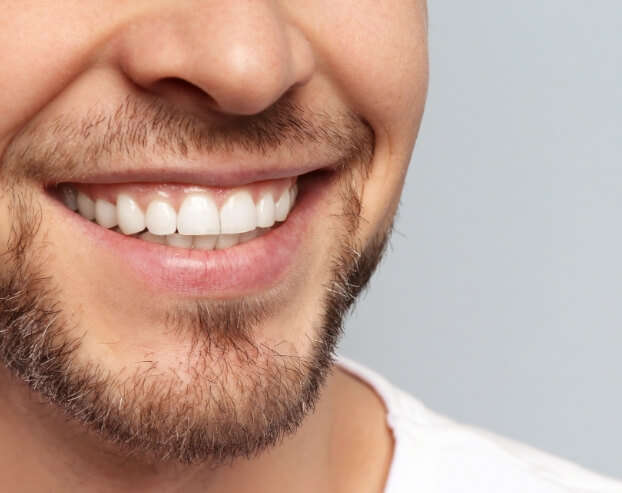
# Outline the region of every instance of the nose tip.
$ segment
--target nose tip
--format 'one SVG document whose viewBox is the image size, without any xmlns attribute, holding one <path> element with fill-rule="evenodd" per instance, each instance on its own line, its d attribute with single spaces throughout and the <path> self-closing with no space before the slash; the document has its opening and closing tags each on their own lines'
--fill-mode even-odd
<svg viewBox="0 0 622 493">
<path fill-rule="evenodd" d="M 312 75 L 314 64 L 311 52 L 296 32 L 280 33 L 282 38 L 278 42 L 261 45 L 251 45 L 242 39 L 230 44 L 226 51 L 222 51 L 218 56 L 216 73 L 211 74 L 210 88 L 208 92 L 222 110 L 240 114 L 253 114 L 261 111 L 273 103 L 293 87 L 305 84 Z"/>
<path fill-rule="evenodd" d="M 133 23 L 122 36 L 120 59 L 124 73 L 139 86 L 162 97 L 176 100 L 201 99 L 219 112 L 243 115 L 256 114 L 273 104 L 286 92 L 309 81 L 315 69 L 315 60 L 310 46 L 303 34 L 272 6 L 258 0 L 243 2 L 219 2 L 217 10 L 212 1 L 199 12 L 188 13 L 189 9 L 172 12 L 157 10 Z M 169 84 L 172 80 L 183 81 L 183 84 Z"/>
</svg>

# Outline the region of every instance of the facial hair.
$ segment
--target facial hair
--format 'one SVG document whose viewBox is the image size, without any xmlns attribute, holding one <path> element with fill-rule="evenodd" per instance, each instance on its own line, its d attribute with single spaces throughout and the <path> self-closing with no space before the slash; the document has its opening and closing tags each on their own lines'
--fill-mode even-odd
<svg viewBox="0 0 622 493">
<path fill-rule="evenodd" d="M 266 112 L 220 128 L 209 127 L 161 103 L 145 104 L 131 99 L 109 116 L 88 115 L 78 124 L 59 119 L 46 128 L 27 129 L 18 141 L 27 145 L 10 147 L 0 168 L 4 192 L 8 197 L 11 230 L 0 273 L 0 361 L 17 377 L 62 414 L 113 445 L 119 453 L 142 460 L 172 460 L 183 464 L 208 463 L 215 466 L 238 457 L 252 457 L 294 432 L 315 405 L 333 362 L 334 352 L 342 330 L 344 317 L 370 278 L 383 253 L 389 232 L 384 231 L 364 248 L 356 243 L 361 208 L 359 192 L 352 183 L 364 183 L 373 151 L 373 136 L 368 126 L 353 115 L 329 115 L 300 108 L 286 98 Z M 253 335 L 278 312 L 279 297 L 258 295 L 226 302 L 203 301 L 166 311 L 165 325 L 181 337 L 192 337 L 192 348 L 186 357 L 192 378 L 181 379 L 174 371 L 146 371 L 114 374 L 99 361 L 85 362 L 81 336 L 77 336 L 76 323 L 58 299 L 60 278 L 44 274 L 48 254 L 45 242 L 38 240 L 43 212 L 37 208 L 32 183 L 54 183 L 105 166 L 105 157 L 128 149 L 130 154 L 160 147 L 177 154 L 239 148 L 262 153 L 299 143 L 332 148 L 340 157 L 339 175 L 342 235 L 330 261 L 330 275 L 324 286 L 321 315 L 310 333 L 308 326 L 298 329 L 312 334 L 312 349 L 301 355 L 290 343 L 284 352 L 280 344 L 259 343 Z M 94 130 L 107 117 L 104 133 Z"/>
</svg>

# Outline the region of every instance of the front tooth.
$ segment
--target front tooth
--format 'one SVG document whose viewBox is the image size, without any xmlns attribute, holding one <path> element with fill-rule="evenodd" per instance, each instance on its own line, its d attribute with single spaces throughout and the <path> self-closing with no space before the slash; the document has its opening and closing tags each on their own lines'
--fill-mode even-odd
<svg viewBox="0 0 622 493">
<path fill-rule="evenodd" d="M 166 237 L 164 236 L 155 235 L 149 232 L 145 232 L 139 235 L 140 239 L 151 242 L 164 245 L 166 244 Z"/>
<path fill-rule="evenodd" d="M 59 191 L 60 191 L 61 199 L 66 206 L 71 210 L 75 211 L 78 210 L 77 198 L 78 192 L 76 188 L 70 185 L 61 185 Z"/>
<path fill-rule="evenodd" d="M 276 203 L 276 221 L 283 221 L 286 219 L 290 209 L 290 196 L 289 189 L 285 189 L 282 193 L 280 197 Z"/>
<path fill-rule="evenodd" d="M 249 192 L 243 190 L 234 193 L 230 196 L 222 207 L 220 213 L 221 233 L 228 234 L 242 233 L 257 228 L 257 215 L 254 202 Z"/>
<path fill-rule="evenodd" d="M 238 244 L 240 235 L 238 234 L 220 234 L 217 239 L 215 246 L 215 250 L 221 250 L 229 248 L 234 246 Z"/>
<path fill-rule="evenodd" d="M 218 210 L 212 199 L 207 194 L 193 194 L 184 199 L 177 217 L 177 229 L 179 233 L 186 235 L 195 235 L 220 234 L 220 219 Z"/>
<path fill-rule="evenodd" d="M 173 207 L 163 200 L 156 199 L 151 202 L 148 207 L 145 216 L 145 223 L 148 230 L 155 235 L 168 235 L 173 233 L 176 231 L 177 223 L 177 216 Z"/>
<path fill-rule="evenodd" d="M 102 199 L 97 199 L 95 203 L 95 217 L 97 224 L 105 228 L 111 228 L 117 225 L 117 211 L 115 206 L 109 202 Z"/>
<path fill-rule="evenodd" d="M 77 195 L 76 201 L 79 213 L 84 217 L 89 220 L 95 219 L 95 202 L 86 195 L 79 191 Z"/>
<path fill-rule="evenodd" d="M 218 235 L 202 235 L 200 236 L 195 236 L 193 240 L 193 248 L 203 250 L 213 250 L 216 244 L 218 239 Z"/>
<path fill-rule="evenodd" d="M 167 245 L 182 248 L 191 248 L 193 243 L 193 236 L 188 235 L 176 234 L 173 234 L 166 236 L 166 241 Z"/>
<path fill-rule="evenodd" d="M 274 199 L 271 193 L 267 193 L 263 195 L 257 204 L 256 208 L 257 218 L 257 226 L 263 228 L 270 227 L 274 224 L 275 220 L 275 204 Z"/>
<path fill-rule="evenodd" d="M 129 235 L 143 231 L 145 228 L 145 218 L 144 214 L 136 202 L 128 196 L 124 194 L 120 194 L 117 198 L 117 216 L 119 227 L 124 234 Z"/>
</svg>

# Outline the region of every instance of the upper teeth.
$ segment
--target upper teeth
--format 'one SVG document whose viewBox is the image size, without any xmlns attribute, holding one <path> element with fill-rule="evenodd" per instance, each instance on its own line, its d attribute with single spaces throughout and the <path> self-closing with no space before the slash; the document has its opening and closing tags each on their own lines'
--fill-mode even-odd
<svg viewBox="0 0 622 493">
<path fill-rule="evenodd" d="M 106 228 L 118 227 L 121 232 L 127 235 L 134 235 L 147 229 L 149 233 L 145 233 L 139 236 L 148 240 L 186 248 L 192 247 L 206 249 L 225 248 L 240 241 L 249 241 L 274 225 L 276 221 L 285 221 L 294 203 L 297 192 L 295 182 L 290 188 L 283 190 L 276 200 L 271 191 L 263 193 L 255 203 L 250 192 L 243 190 L 238 190 L 229 196 L 219 210 L 215 202 L 207 192 L 192 192 L 185 197 L 178 211 L 162 197 L 152 200 L 144 211 L 132 197 L 125 193 L 119 193 L 114 204 L 100 198 L 94 200 L 74 187 L 66 185 L 61 188 L 61 197 L 67 207 L 77 211 L 82 216 Z"/>
</svg>

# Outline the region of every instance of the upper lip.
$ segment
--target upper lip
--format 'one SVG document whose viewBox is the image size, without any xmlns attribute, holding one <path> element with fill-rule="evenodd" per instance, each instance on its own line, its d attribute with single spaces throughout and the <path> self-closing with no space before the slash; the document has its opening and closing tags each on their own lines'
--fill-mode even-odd
<svg viewBox="0 0 622 493">
<path fill-rule="evenodd" d="M 212 167 L 207 165 L 199 166 L 166 165 L 143 167 L 129 167 L 117 170 L 98 171 L 72 179 L 63 180 L 63 182 L 86 183 L 127 183 L 131 182 L 152 183 L 176 183 L 212 187 L 235 187 L 261 181 L 295 177 L 321 170 L 336 170 L 339 165 L 339 161 L 327 162 L 306 163 L 298 166 L 268 166 L 264 167 L 254 166 L 250 168 L 242 166 Z"/>
<path fill-rule="evenodd" d="M 103 159 L 99 156 L 89 159 L 73 169 L 69 168 L 55 179 L 46 183 L 45 186 L 53 186 L 63 182 L 86 183 L 121 183 L 136 182 L 177 183 L 216 187 L 235 187 L 261 181 L 295 177 L 320 170 L 330 171 L 338 169 L 344 162 L 344 156 L 334 149 L 317 146 L 294 145 L 290 147 L 264 153 L 248 152 L 237 150 L 230 153 L 190 153 L 184 156 L 174 153 L 165 153 L 158 156 L 151 153 L 136 153 L 132 155 L 112 156 Z"/>
<path fill-rule="evenodd" d="M 295 177 L 319 170 L 336 170 L 351 162 L 356 166 L 362 157 L 367 158 L 368 146 L 373 151 L 373 130 L 366 122 L 349 114 L 328 117 L 321 112 L 316 116 L 310 110 L 299 115 L 293 110 L 274 111 L 233 129 L 194 127 L 183 118 L 171 116 L 171 123 L 153 108 L 132 110 L 133 106 L 129 104 L 130 109 L 121 111 L 121 116 L 103 116 L 89 125 L 70 117 L 49 125 L 35 126 L 24 138 L 24 149 L 17 146 L 13 160 L 30 162 L 23 174 L 28 177 L 28 172 L 47 188 L 64 182 L 85 183 L 114 183 L 143 182 L 191 184 L 210 187 L 235 187 L 261 181 Z M 27 145 L 33 139 L 42 142 L 37 146 Z M 142 116 L 142 120 L 132 119 L 135 112 Z M 334 130 L 331 125 L 343 127 Z"/>
</svg>

